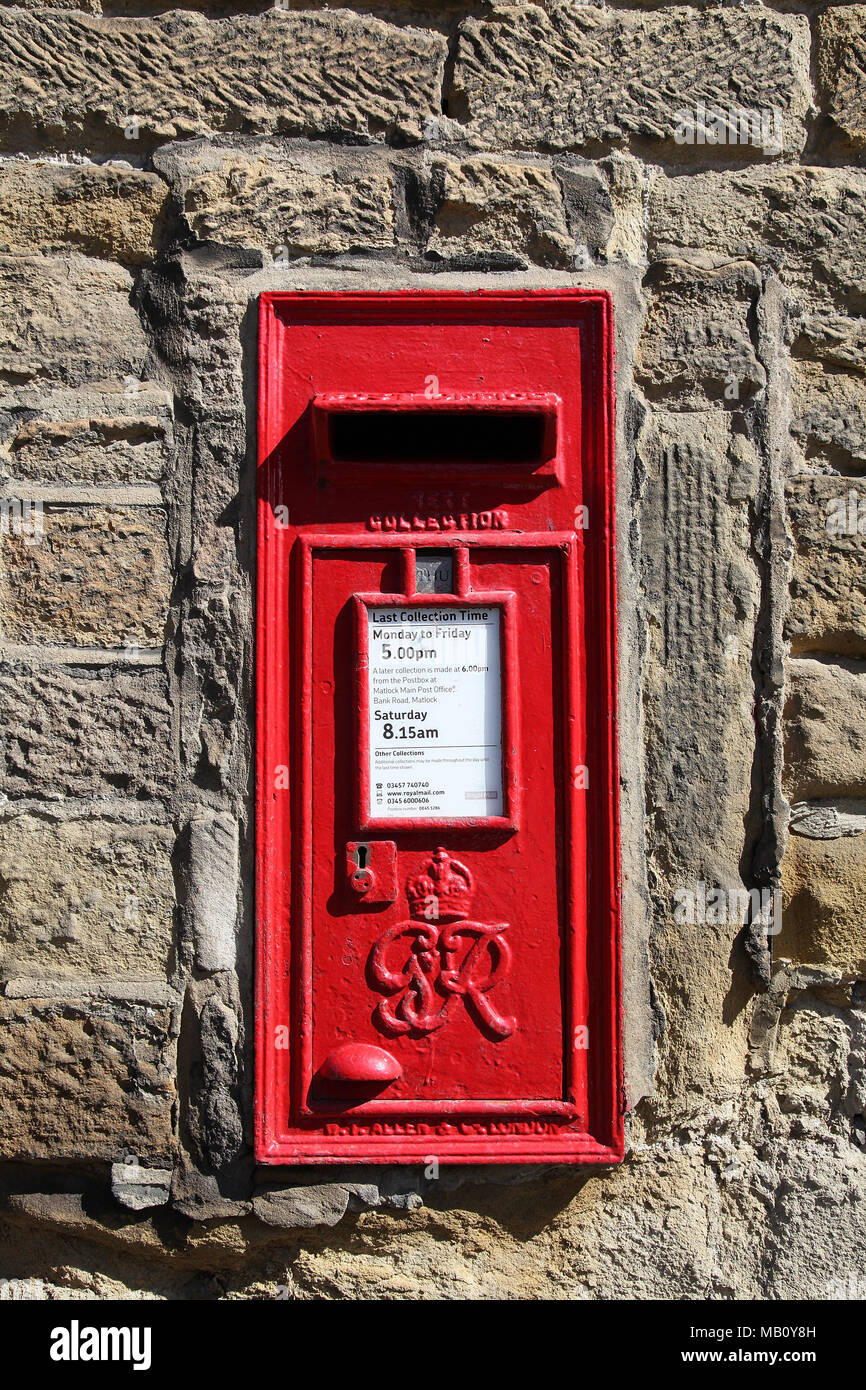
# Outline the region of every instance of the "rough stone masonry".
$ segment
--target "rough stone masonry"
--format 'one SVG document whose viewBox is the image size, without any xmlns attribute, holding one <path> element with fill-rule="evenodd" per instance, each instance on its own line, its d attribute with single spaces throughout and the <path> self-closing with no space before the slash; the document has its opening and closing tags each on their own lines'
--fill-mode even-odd
<svg viewBox="0 0 866 1390">
<path fill-rule="evenodd" d="M 329 9 L 312 1 L 200 0 L 170 11 L 150 0 L 28 0 L 0 7 L 0 494 L 0 681 L 4 695 L 0 862 L 0 1294 L 7 1296 L 203 1299 L 866 1298 L 866 5 L 772 4 L 388 3 Z M 576 285 L 611 289 L 618 333 L 618 468 L 628 1149 L 622 1168 L 588 1174 L 577 1169 L 256 1171 L 252 1159 L 252 669 L 256 304 L 263 289 Z M 781 891 L 783 910 L 769 931 L 742 903 Z"/>
</svg>

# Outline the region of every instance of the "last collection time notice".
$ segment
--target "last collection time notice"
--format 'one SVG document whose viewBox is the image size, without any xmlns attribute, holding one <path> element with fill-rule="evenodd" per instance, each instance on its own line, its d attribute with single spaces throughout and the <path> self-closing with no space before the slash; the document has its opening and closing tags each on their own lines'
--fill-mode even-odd
<svg viewBox="0 0 866 1390">
<path fill-rule="evenodd" d="M 502 816 L 503 812 L 501 725 L 501 610 L 496 606 L 436 607 L 424 608 L 375 607 L 368 609 L 370 775 L 372 817 L 410 819 Z"/>
</svg>

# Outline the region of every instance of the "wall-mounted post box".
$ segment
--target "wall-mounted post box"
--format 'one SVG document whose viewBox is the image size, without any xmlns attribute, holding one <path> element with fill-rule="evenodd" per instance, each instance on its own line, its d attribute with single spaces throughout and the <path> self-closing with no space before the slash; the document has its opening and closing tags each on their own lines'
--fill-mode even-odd
<svg viewBox="0 0 866 1390">
<path fill-rule="evenodd" d="M 621 1157 L 613 444 L 611 305 L 603 292 L 543 291 L 506 293 L 268 294 L 261 298 L 258 607 L 258 822 L 257 1158 L 263 1163 L 376 1162 L 612 1162 Z"/>
</svg>

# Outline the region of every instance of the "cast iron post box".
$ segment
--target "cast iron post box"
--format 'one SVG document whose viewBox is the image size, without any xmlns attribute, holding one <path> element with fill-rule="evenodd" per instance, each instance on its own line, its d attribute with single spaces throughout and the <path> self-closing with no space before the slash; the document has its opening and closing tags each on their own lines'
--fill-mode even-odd
<svg viewBox="0 0 866 1390">
<path fill-rule="evenodd" d="M 619 1055 L 619 897 L 615 681 L 615 604 L 611 304 L 604 293 L 572 290 L 499 293 L 265 294 L 261 299 L 258 603 L 257 1157 L 261 1163 L 396 1162 L 607 1162 L 622 1157 Z"/>
</svg>

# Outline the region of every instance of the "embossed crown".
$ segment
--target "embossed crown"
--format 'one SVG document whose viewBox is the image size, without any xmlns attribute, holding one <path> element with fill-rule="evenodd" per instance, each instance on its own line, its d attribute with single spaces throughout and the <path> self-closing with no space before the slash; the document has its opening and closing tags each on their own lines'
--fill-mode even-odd
<svg viewBox="0 0 866 1390">
<path fill-rule="evenodd" d="M 411 917 L 418 920 L 450 922 L 469 916 L 473 892 L 472 876 L 468 868 L 458 861 L 452 859 L 444 848 L 437 847 L 426 869 L 407 880 L 406 891 Z"/>
</svg>

